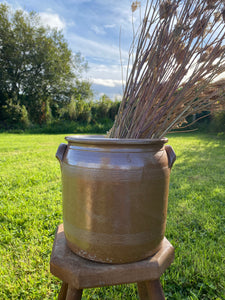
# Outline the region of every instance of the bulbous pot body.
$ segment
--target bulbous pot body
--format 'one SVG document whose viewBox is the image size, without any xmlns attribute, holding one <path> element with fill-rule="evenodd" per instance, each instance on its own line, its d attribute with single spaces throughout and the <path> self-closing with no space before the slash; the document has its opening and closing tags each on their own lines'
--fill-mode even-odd
<svg viewBox="0 0 225 300">
<path fill-rule="evenodd" d="M 159 250 L 165 233 L 169 184 L 170 171 L 172 164 L 175 159 L 175 154 L 170 146 L 165 146 L 167 139 L 154 140 L 136 139 L 113 139 L 100 136 L 70 136 L 65 138 L 69 144 L 61 144 L 56 155 L 60 161 L 62 177 L 63 197 L 63 215 L 64 231 L 68 245 L 74 253 L 91 260 L 109 263 L 125 263 L 137 261 L 152 255 Z"/>
</svg>

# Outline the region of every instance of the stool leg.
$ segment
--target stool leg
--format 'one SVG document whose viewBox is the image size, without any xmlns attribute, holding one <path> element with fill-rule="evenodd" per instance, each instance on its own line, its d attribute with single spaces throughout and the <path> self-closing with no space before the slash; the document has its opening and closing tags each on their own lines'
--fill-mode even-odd
<svg viewBox="0 0 225 300">
<path fill-rule="evenodd" d="M 66 298 L 67 293 L 68 285 L 67 283 L 63 282 L 58 296 L 58 300 L 65 300 Z"/>
<path fill-rule="evenodd" d="M 138 288 L 139 296 L 141 300 L 165 300 L 165 299 L 162 287 L 160 283 L 160 282 L 159 278 L 158 280 L 148 281 L 138 283 Z"/>
<path fill-rule="evenodd" d="M 82 296 L 82 294 L 83 290 L 81 289 L 79 290 L 70 286 L 68 286 L 67 294 L 66 296 L 66 300 L 81 300 Z"/>
<path fill-rule="evenodd" d="M 145 282 L 139 282 L 138 284 L 137 282 L 138 291 L 140 300 L 149 300 L 148 292 L 147 287 Z"/>
</svg>

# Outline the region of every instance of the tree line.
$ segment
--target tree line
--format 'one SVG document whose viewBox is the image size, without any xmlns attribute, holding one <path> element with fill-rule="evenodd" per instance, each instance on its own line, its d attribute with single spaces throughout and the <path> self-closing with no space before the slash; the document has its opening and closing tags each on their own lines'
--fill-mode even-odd
<svg viewBox="0 0 225 300">
<path fill-rule="evenodd" d="M 28 13 L 21 10 L 12 10 L 7 4 L 0 4 L 0 123 L 1 127 L 10 128 L 16 126 L 29 127 L 31 123 L 40 125 L 47 124 L 55 120 L 68 120 L 86 122 L 97 122 L 97 120 L 107 118 L 114 120 L 119 105 L 118 101 L 112 101 L 105 95 L 98 101 L 93 101 L 93 93 L 90 82 L 82 79 L 82 74 L 87 68 L 87 64 L 82 57 L 80 53 L 73 54 L 68 45 L 61 31 L 49 27 L 45 27 L 41 24 L 39 16 L 33 12 Z"/>
</svg>

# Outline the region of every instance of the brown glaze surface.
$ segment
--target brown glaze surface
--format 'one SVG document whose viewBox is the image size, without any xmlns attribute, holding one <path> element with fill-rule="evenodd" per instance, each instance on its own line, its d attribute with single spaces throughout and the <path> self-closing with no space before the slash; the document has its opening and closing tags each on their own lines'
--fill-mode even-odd
<svg viewBox="0 0 225 300">
<path fill-rule="evenodd" d="M 170 169 L 175 158 L 173 150 L 166 151 L 164 144 L 168 139 L 154 140 L 142 140 L 108 139 L 98 136 L 75 136 L 66 138 L 68 146 L 60 146 L 56 156 L 61 162 L 63 193 L 63 214 L 64 230 L 69 247 L 77 254 L 91 260 L 112 263 L 126 263 L 140 260 L 153 254 L 160 248 L 160 244 L 164 237 L 166 222 Z"/>
</svg>

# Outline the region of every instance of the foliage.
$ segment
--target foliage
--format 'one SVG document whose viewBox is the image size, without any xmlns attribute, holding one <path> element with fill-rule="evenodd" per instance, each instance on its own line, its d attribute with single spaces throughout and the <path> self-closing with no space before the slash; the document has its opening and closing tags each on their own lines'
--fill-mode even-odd
<svg viewBox="0 0 225 300">
<path fill-rule="evenodd" d="M 23 128 L 27 128 L 29 125 L 30 124 L 27 111 L 25 106 L 24 105 L 14 104 L 12 100 L 13 99 L 8 99 L 5 105 L 3 105 L 2 110 L 3 108 L 2 115 L 2 116 L 8 126 L 18 127 Z"/>
<path fill-rule="evenodd" d="M 61 107 L 70 101 L 72 95 L 88 98 L 92 94 L 89 83 L 81 80 L 80 77 L 81 72 L 86 68 L 86 64 L 82 59 L 80 54 L 73 55 L 73 54 L 63 36 L 62 32 L 42 26 L 38 16 L 34 12 L 28 13 L 21 10 L 12 11 L 6 4 L 0 4 L 0 87 L 0 120 L 5 121 L 4 116 L 4 111 L 7 107 L 10 99 L 11 106 L 25 106 L 30 118 L 31 122 L 40 124 L 51 121 L 51 109 L 53 113 L 57 113 L 56 107 Z"/>
<path fill-rule="evenodd" d="M 119 108 L 120 102 L 116 100 L 114 101 L 111 100 L 108 96 L 104 94 L 99 100 L 100 101 L 93 102 L 92 105 L 91 112 L 92 110 L 93 121 L 96 122 L 99 120 L 110 119 L 108 120 L 114 121 L 117 114 Z"/>
<path fill-rule="evenodd" d="M 105 124 L 110 123 L 111 125 L 113 120 L 114 121 L 117 114 L 120 102 L 118 101 L 112 101 L 107 95 L 103 95 L 99 100 L 93 101 L 86 101 L 82 99 L 76 99 L 72 97 L 68 105 L 64 107 L 60 110 L 60 120 L 66 120 L 75 121 L 83 123 L 87 123 L 95 124 L 100 123 Z"/>
<path fill-rule="evenodd" d="M 7 124 L 0 131 L 3 132 L 18 132 L 41 133 L 65 133 L 69 132 L 74 133 L 107 133 L 112 126 L 118 110 L 120 102 L 111 100 L 106 96 L 97 101 L 89 101 L 81 99 L 75 99 L 72 95 L 70 102 L 62 108 L 55 107 L 55 112 L 51 109 L 50 109 L 48 101 L 42 104 L 41 108 L 42 114 L 41 124 L 30 124 L 25 106 L 14 105 L 10 104 L 4 110 L 4 118 Z"/>
<path fill-rule="evenodd" d="M 225 71 L 225 5 L 223 0 L 210 1 L 200 0 L 158 0 L 154 1 L 146 1 L 144 16 L 138 31 L 134 36 L 130 49 L 130 53 L 127 70 L 126 85 L 118 115 L 109 137 L 124 138 L 159 138 L 178 125 L 189 115 L 205 110 L 214 100 L 214 96 L 221 96 L 224 100 L 224 86 L 220 86 L 220 90 L 216 89 L 207 95 L 204 92 L 204 88 L 209 86 L 218 76 Z M 133 13 L 140 5 L 140 1 L 134 1 L 132 7 Z M 131 62 L 132 63 L 130 74 L 129 72 Z"/>
<path fill-rule="evenodd" d="M 71 134 L 84 133 L 93 134 L 95 133 L 104 134 L 112 127 L 113 123 L 113 121 L 107 120 L 104 122 L 98 123 L 83 123 L 75 121 L 55 120 L 57 121 L 54 121 L 50 124 L 42 126 L 37 125 L 24 130 L 19 130 L 15 129 L 10 130 L 9 133 L 20 133 L 41 134 L 58 134 L 62 133 L 67 134 L 69 131 Z"/>
<path fill-rule="evenodd" d="M 218 111 L 220 112 L 216 112 L 213 114 L 211 126 L 210 126 L 212 131 L 215 132 L 222 134 L 224 134 L 225 136 L 225 111 Z"/>
<path fill-rule="evenodd" d="M 64 135 L 30 135 L 0 134 L 0 195 L 1 199 L 0 219 L 1 223 L 0 232 L 0 299 L 4 300 L 13 299 L 56 299 L 61 284 L 59 280 L 50 274 L 49 264 L 54 238 L 55 229 L 62 221 L 61 179 L 60 168 L 55 156 L 58 145 L 64 141 Z M 175 248 L 175 258 L 174 262 L 161 278 L 164 291 L 167 300 L 224 300 L 225 290 L 224 246 L 225 242 L 224 227 L 225 229 L 224 207 L 225 191 L 224 154 L 225 140 L 206 135 L 188 134 L 170 135 L 169 140 L 177 155 L 177 159 L 171 173 L 170 189 L 166 236 Z M 138 299 L 136 285 L 126 285 L 84 290 L 83 299 Z"/>
</svg>

